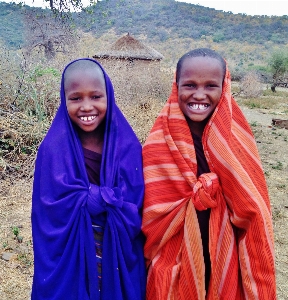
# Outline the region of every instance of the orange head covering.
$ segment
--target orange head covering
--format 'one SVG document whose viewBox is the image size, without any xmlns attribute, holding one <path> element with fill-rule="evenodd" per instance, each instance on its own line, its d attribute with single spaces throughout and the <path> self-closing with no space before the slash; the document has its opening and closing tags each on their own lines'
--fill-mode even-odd
<svg viewBox="0 0 288 300">
<path fill-rule="evenodd" d="M 186 120 L 178 104 L 177 84 L 173 82 L 172 93 L 157 119 L 143 148 L 145 191 L 143 219 L 143 231 L 146 236 L 145 255 L 148 268 L 147 299 L 159 300 L 170 299 L 276 299 L 273 239 L 273 233 L 269 199 L 265 179 L 255 141 L 249 125 L 237 104 L 231 95 L 231 83 L 230 74 L 227 68 L 220 101 L 205 128 L 202 139 L 204 151 L 211 173 L 206 173 L 197 178 L 197 164 L 193 140 Z M 205 291 L 205 273 L 201 235 L 195 209 L 202 210 L 211 208 L 209 224 L 209 249 L 211 261 L 211 275 L 208 296 Z"/>
</svg>

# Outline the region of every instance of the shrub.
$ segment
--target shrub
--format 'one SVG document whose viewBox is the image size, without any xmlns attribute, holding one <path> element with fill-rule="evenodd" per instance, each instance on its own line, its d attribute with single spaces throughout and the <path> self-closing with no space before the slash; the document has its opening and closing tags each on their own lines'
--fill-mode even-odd
<svg viewBox="0 0 288 300">
<path fill-rule="evenodd" d="M 254 98 L 260 96 L 262 93 L 262 85 L 259 78 L 258 74 L 254 71 L 250 71 L 243 77 L 241 81 L 240 86 L 241 91 L 245 96 Z"/>
</svg>

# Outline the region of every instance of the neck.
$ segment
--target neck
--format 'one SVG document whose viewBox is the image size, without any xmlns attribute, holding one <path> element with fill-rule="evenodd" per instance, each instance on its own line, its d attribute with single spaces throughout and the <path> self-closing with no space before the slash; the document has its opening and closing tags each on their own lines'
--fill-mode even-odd
<svg viewBox="0 0 288 300">
<path fill-rule="evenodd" d="M 102 151 L 104 139 L 104 130 L 103 126 L 99 126 L 97 129 L 92 132 L 87 132 L 81 131 L 81 132 L 78 130 L 79 137 L 83 148 L 102 154 Z"/>
<path fill-rule="evenodd" d="M 209 119 L 209 118 L 206 119 L 200 122 L 197 122 L 193 121 L 187 117 L 186 118 L 190 131 L 196 135 L 200 137 L 202 137 L 205 127 Z"/>
</svg>

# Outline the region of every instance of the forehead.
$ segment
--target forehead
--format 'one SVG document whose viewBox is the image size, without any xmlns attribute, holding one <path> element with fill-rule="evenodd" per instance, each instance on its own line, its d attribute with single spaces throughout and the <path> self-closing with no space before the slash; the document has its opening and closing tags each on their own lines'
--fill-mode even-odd
<svg viewBox="0 0 288 300">
<path fill-rule="evenodd" d="M 98 65 L 94 64 L 94 66 L 89 65 L 87 68 L 79 67 L 75 67 L 71 68 L 71 69 L 67 68 L 64 74 L 64 85 L 65 89 L 72 84 L 76 82 L 85 82 L 92 81 L 96 83 L 105 86 L 105 82 L 104 75 L 102 71 L 98 66 Z"/>
<path fill-rule="evenodd" d="M 223 79 L 225 74 L 224 73 L 223 65 L 222 64 L 218 59 L 206 56 L 204 57 L 199 56 L 201 57 L 187 57 L 183 62 L 181 69 L 180 78 L 183 76 L 187 75 L 203 73 L 208 75 L 209 74 L 212 76 L 217 76 L 221 77 L 221 81 Z"/>
</svg>

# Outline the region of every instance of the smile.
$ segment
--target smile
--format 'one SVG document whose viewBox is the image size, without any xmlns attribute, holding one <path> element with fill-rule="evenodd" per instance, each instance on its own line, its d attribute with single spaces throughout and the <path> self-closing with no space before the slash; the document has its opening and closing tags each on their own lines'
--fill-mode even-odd
<svg viewBox="0 0 288 300">
<path fill-rule="evenodd" d="M 209 106 L 209 104 L 200 104 L 194 103 L 190 103 L 188 104 L 189 108 L 196 110 L 206 110 Z"/>
<path fill-rule="evenodd" d="M 84 116 L 80 117 L 80 120 L 85 122 L 89 121 L 93 121 L 97 116 L 95 115 L 93 116 Z"/>
</svg>

